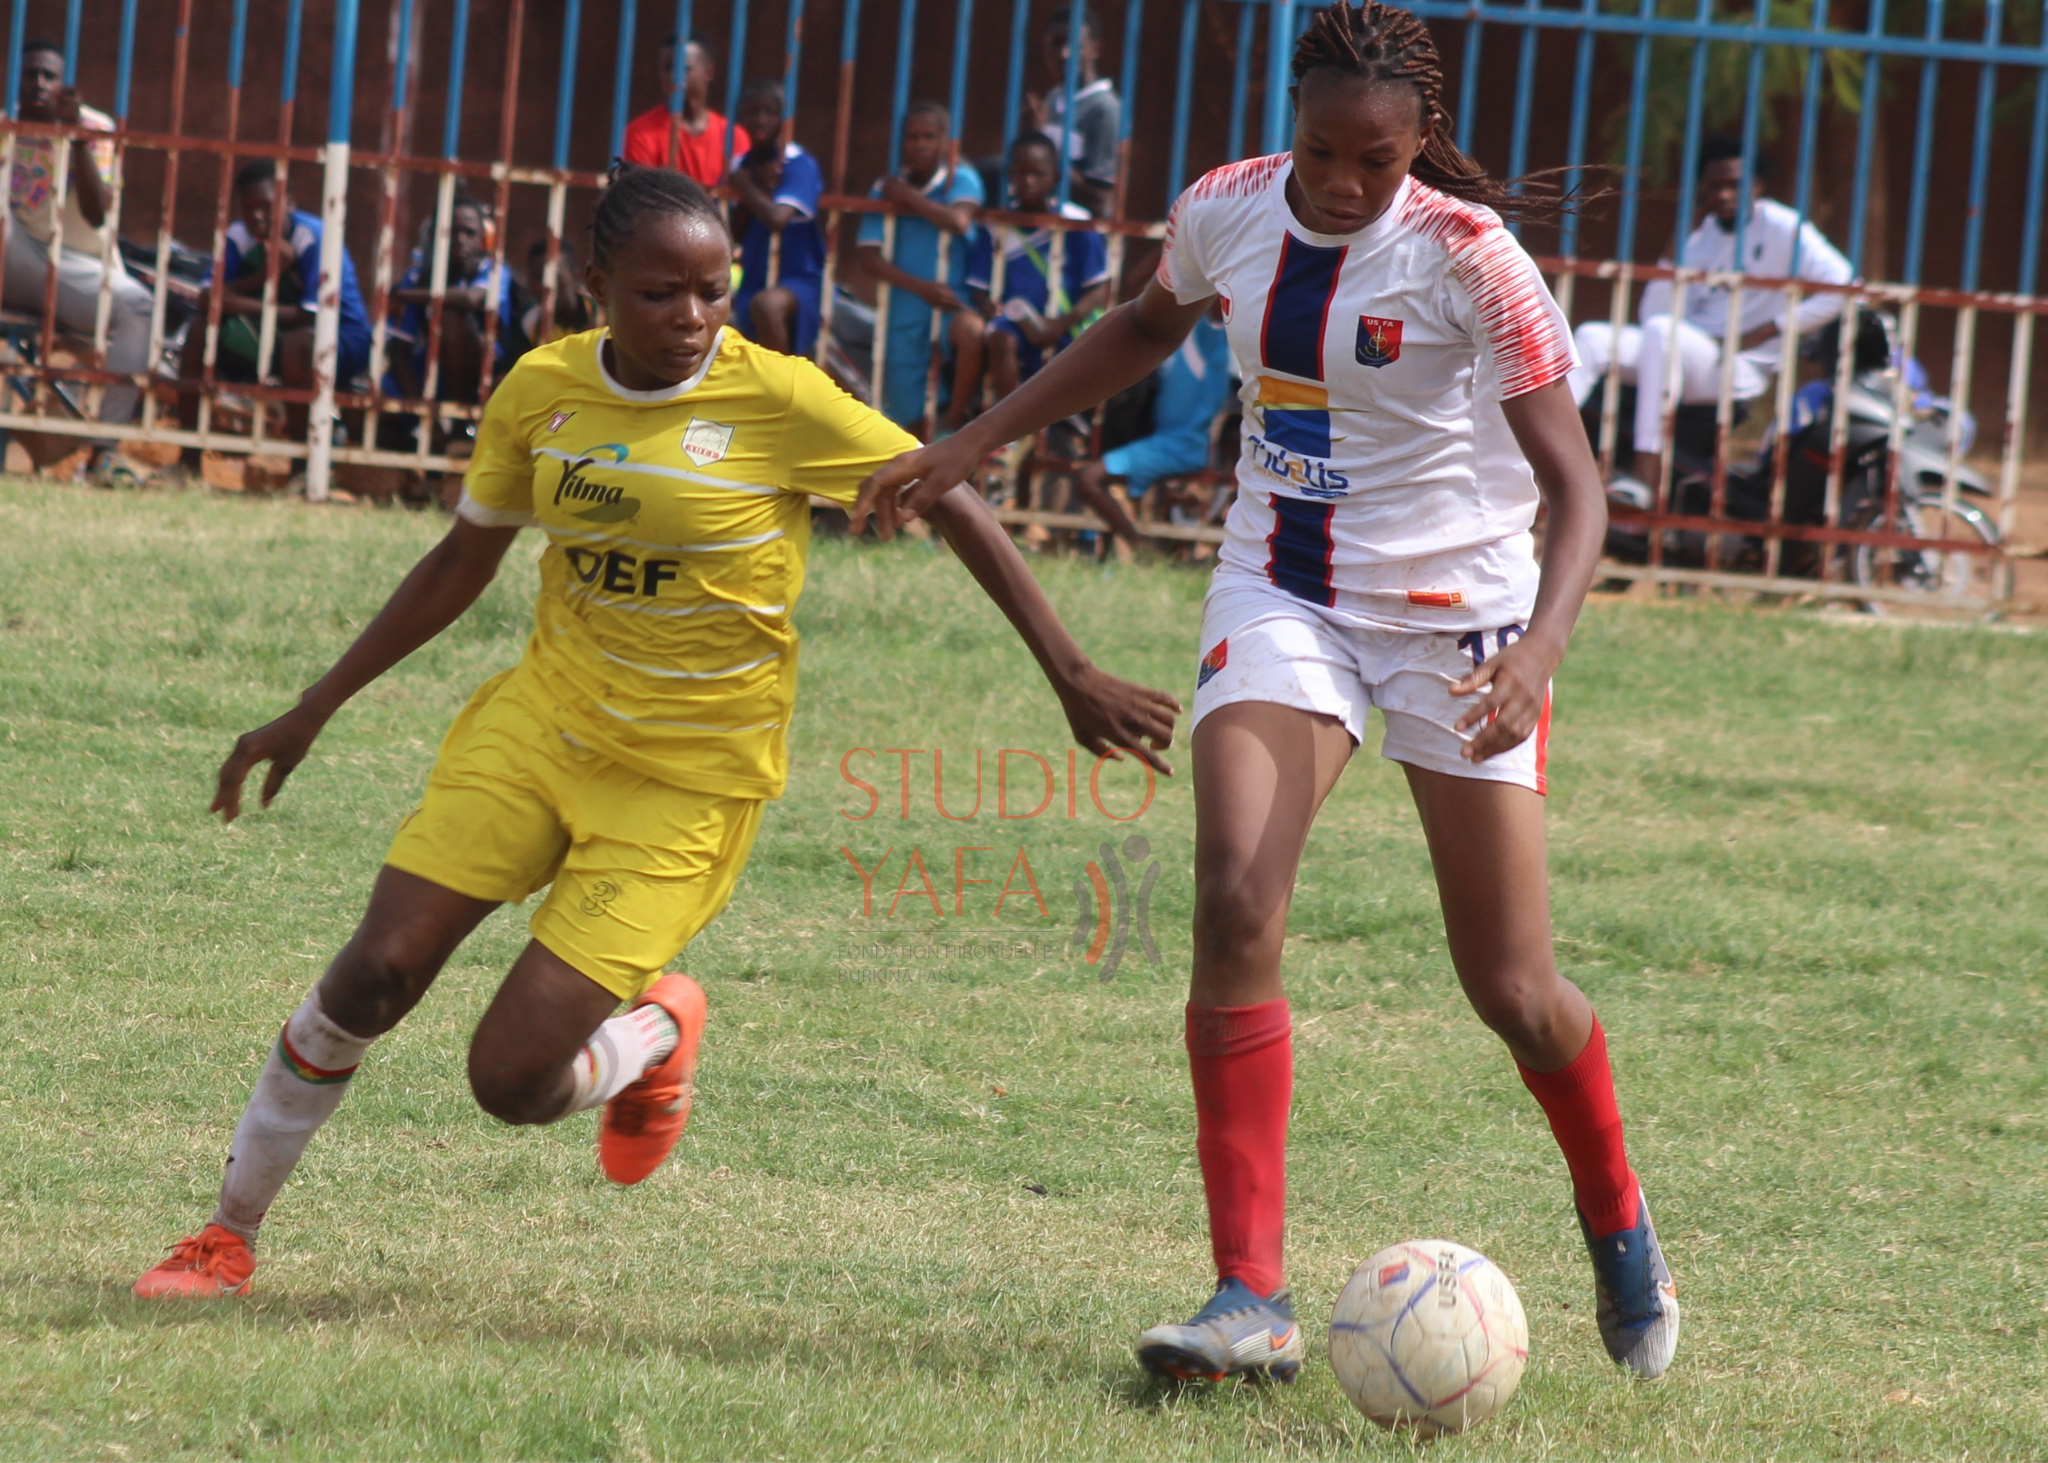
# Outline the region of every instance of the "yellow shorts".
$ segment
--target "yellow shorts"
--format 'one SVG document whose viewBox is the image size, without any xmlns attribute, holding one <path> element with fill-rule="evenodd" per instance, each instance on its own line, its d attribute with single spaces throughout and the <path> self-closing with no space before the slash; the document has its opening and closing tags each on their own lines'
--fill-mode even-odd
<svg viewBox="0 0 2048 1463">
<path fill-rule="evenodd" d="M 461 712 L 443 742 L 420 805 L 401 825 L 385 863 L 476 899 L 515 903 L 552 884 L 531 922 L 532 937 L 579 971 L 627 1001 L 638 996 L 728 901 L 758 829 L 763 802 L 682 789 L 644 776 L 566 738 L 515 693 L 499 694 L 510 672 L 488 681 Z"/>
</svg>

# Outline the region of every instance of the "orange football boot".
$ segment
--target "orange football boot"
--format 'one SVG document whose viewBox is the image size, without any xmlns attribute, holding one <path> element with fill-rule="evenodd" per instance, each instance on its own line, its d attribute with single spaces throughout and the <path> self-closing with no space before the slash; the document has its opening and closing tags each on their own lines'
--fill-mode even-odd
<svg viewBox="0 0 2048 1463">
<path fill-rule="evenodd" d="M 602 1171 L 613 1181 L 626 1186 L 642 1181 L 664 1161 L 686 1126 L 691 1106 L 698 1049 L 706 1022 L 707 1000 L 700 986 L 687 975 L 672 972 L 660 978 L 633 1005 L 658 1004 L 675 1020 L 680 1039 L 669 1057 L 646 1073 L 605 1104 L 598 1135 L 598 1154 Z"/>
<path fill-rule="evenodd" d="M 134 1285 L 132 1293 L 141 1298 L 189 1297 L 200 1298 L 250 1294 L 255 1258 L 242 1237 L 216 1223 L 209 1223 L 196 1235 L 182 1239 L 172 1249 L 169 1257 L 145 1273 Z"/>
</svg>

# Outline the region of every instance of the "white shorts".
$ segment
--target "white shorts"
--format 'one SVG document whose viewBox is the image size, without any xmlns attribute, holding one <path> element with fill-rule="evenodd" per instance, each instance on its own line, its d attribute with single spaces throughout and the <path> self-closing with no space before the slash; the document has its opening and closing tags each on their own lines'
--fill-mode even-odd
<svg viewBox="0 0 2048 1463">
<path fill-rule="evenodd" d="M 1193 724 L 1220 706 L 1246 701 L 1278 704 L 1339 718 L 1355 743 L 1362 743 L 1367 707 L 1378 708 L 1385 723 L 1383 757 L 1451 775 L 1512 783 L 1545 794 L 1550 702 L 1548 690 L 1536 731 L 1517 747 L 1477 763 L 1463 759 L 1460 748 L 1477 732 L 1459 733 L 1455 724 L 1475 703 L 1450 694 L 1449 688 L 1486 657 L 1511 644 L 1523 631 L 1521 624 L 1463 632 L 1423 632 L 1362 628 L 1342 621 L 1279 588 L 1254 581 L 1217 578 L 1205 602 Z"/>
</svg>

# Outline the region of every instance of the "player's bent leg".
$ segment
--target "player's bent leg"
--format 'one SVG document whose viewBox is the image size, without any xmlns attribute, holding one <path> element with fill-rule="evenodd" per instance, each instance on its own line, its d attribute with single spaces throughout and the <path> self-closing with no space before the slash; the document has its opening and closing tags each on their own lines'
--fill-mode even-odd
<svg viewBox="0 0 2048 1463">
<path fill-rule="evenodd" d="M 477 1103 L 489 1114 L 514 1126 L 551 1123 L 570 1111 L 576 1087 L 573 1062 L 619 1002 L 617 994 L 584 974 L 535 939 L 516 960 L 473 1034 L 468 1057 L 468 1078 Z"/>
<path fill-rule="evenodd" d="M 372 1040 L 392 1028 L 416 1004 L 457 946 L 494 906 L 388 866 L 381 870 L 362 922 L 311 993 L 285 1023 L 235 1131 L 214 1219 L 138 1280 L 134 1293 L 145 1298 L 205 1297 L 249 1293 L 255 1263 L 253 1246 L 260 1224 L 314 1135 L 338 1107 Z"/>
<path fill-rule="evenodd" d="M 1432 854 L 1454 967 L 1477 1013 L 1509 1046 L 1525 1084 L 1544 1110 L 1572 1177 L 1577 1213 L 1595 1267 L 1597 1320 L 1611 1358 L 1646 1378 L 1662 1375 L 1675 1351 L 1680 1319 L 1674 1289 L 1628 1157 L 1603 1032 L 1582 992 L 1557 972 L 1552 957 L 1541 796 L 1531 788 L 1404 764 Z"/>
</svg>

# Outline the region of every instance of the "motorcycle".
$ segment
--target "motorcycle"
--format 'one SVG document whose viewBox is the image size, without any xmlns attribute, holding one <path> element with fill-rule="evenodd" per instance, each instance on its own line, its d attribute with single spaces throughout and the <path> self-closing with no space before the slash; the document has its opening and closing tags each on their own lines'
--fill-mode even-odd
<svg viewBox="0 0 2048 1463">
<path fill-rule="evenodd" d="M 1859 310 L 1846 399 L 1846 446 L 1836 526 L 1924 538 L 1972 539 L 1994 548 L 2002 540 L 1989 510 L 1995 491 L 1983 473 L 1959 460 L 1955 469 L 1956 503 L 1943 525 L 1951 422 L 1960 407 L 1930 391 L 1920 364 L 1897 349 L 1895 321 L 1886 311 Z M 1888 584 L 1950 596 L 1966 592 L 1982 564 L 1994 599 L 2009 590 L 2010 565 L 2001 558 L 1935 549 L 1886 548 L 1865 544 L 1834 546 L 1788 539 L 1781 542 L 1780 575 L 1819 578 L 1838 555 L 1850 583 L 1872 586 Z M 1822 378 L 1800 388 L 1793 397 L 1786 457 L 1783 522 L 1822 525 L 1832 453 L 1840 322 L 1816 330 L 1802 345 L 1801 356 L 1818 367 Z M 1671 513 L 1705 517 L 1711 509 L 1716 408 L 1685 403 L 1674 414 Z M 1727 464 L 1723 516 L 1746 522 L 1769 518 L 1776 425 L 1772 423 L 1754 457 Z M 1695 530 L 1665 530 L 1663 562 L 1683 568 L 1704 565 L 1708 535 Z M 1762 572 L 1764 539 L 1724 534 L 1719 562 L 1736 572 Z M 1623 562 L 1647 562 L 1650 530 L 1619 523 L 1609 528 L 1607 553 Z M 1615 505 L 1648 513 L 1656 506 L 1652 487 L 1621 475 L 1607 485 Z M 1897 494 L 1889 513 L 1886 502 L 1900 373 L 1909 394 L 1899 452 Z M 1591 440 L 1598 442 L 1601 396 L 1597 391 L 1581 412 Z M 1957 424 L 1965 453 L 1974 439 L 1975 423 L 1965 410 Z M 1632 421 L 1635 387 L 1622 387 L 1621 421 Z M 1737 424 L 1754 403 L 1736 402 Z"/>
</svg>

